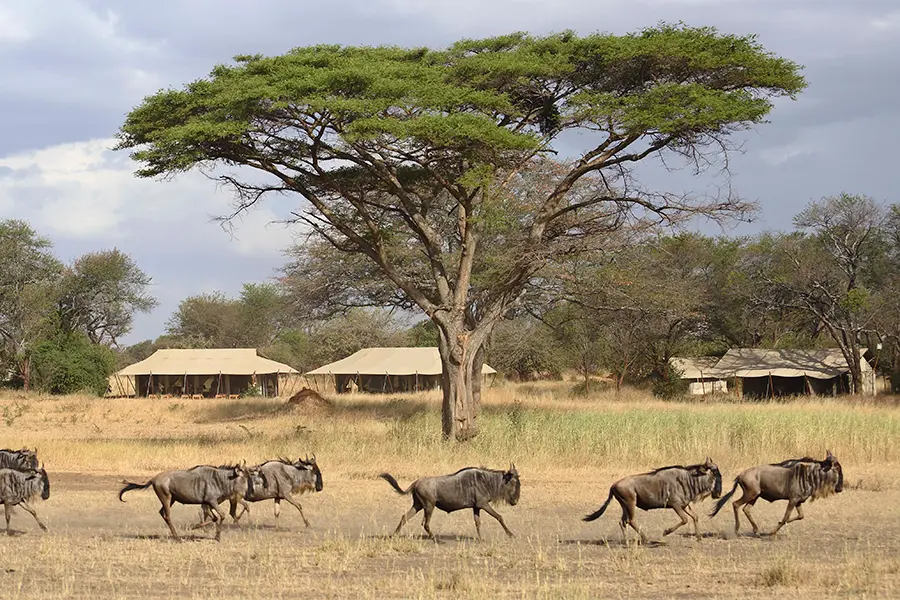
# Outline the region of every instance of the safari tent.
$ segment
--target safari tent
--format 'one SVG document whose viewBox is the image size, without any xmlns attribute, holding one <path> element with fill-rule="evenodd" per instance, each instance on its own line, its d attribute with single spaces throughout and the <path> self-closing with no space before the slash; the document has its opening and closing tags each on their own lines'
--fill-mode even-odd
<svg viewBox="0 0 900 600">
<path fill-rule="evenodd" d="M 839 349 L 824 349 L 808 350 L 786 349 L 781 350 L 744 348 L 729 350 L 714 367 L 722 376 L 735 378 L 740 394 L 762 398 L 795 395 L 825 395 L 832 396 L 849 392 L 849 368 L 846 360 Z M 862 395 L 876 395 L 875 372 L 865 359 L 861 357 L 860 364 L 862 375 Z M 860 355 L 865 354 L 866 348 L 860 348 Z"/>
<path fill-rule="evenodd" d="M 432 389 L 440 386 L 442 371 L 440 356 L 437 347 L 397 347 L 393 348 L 369 348 L 363 349 L 345 358 L 310 371 L 304 375 L 305 385 L 321 391 L 335 390 L 340 393 L 356 390 L 383 393 L 405 392 Z M 487 383 L 491 383 L 497 372 L 485 363 L 481 369 Z"/>
<path fill-rule="evenodd" d="M 146 359 L 126 367 L 110 376 L 107 396 L 117 397 L 128 396 L 199 397 L 227 397 L 240 395 L 254 385 L 258 385 L 263 396 L 287 396 L 300 389 L 300 373 L 291 367 L 262 357 L 252 348 L 233 349 L 171 349 L 159 350 Z"/>
<path fill-rule="evenodd" d="M 669 363 L 680 375 L 680 379 L 689 381 L 689 393 L 693 395 L 703 395 L 713 393 L 728 393 L 727 382 L 717 369 L 716 364 L 720 361 L 719 357 L 671 357 Z"/>
</svg>

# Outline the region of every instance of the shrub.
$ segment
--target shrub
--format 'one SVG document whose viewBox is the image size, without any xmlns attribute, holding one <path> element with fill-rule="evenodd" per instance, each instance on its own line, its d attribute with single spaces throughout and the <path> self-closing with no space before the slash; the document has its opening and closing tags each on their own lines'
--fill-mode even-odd
<svg viewBox="0 0 900 600">
<path fill-rule="evenodd" d="M 107 389 L 109 376 L 116 368 L 116 355 L 108 347 L 92 343 L 84 333 L 79 333 L 61 334 L 55 339 L 42 342 L 35 347 L 32 356 L 32 380 L 35 388 L 54 394 L 67 394 L 84 392 L 103 396 Z"/>
</svg>

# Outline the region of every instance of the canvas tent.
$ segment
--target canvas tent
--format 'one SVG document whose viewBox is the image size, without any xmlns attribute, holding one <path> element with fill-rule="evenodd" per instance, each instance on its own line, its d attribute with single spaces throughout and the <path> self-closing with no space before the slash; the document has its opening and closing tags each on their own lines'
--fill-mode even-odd
<svg viewBox="0 0 900 600">
<path fill-rule="evenodd" d="M 440 386 L 442 367 L 439 353 L 437 347 L 399 347 L 395 348 L 366 348 L 338 361 L 323 366 L 308 372 L 304 376 L 307 385 L 321 391 L 332 389 L 340 393 L 356 389 L 364 391 L 390 393 L 432 389 Z M 496 374 L 496 370 L 485 364 L 482 368 L 482 373 L 489 382 Z"/>
<path fill-rule="evenodd" d="M 824 349 L 808 350 L 780 349 L 730 349 L 715 366 L 716 370 L 725 377 L 734 377 L 739 381 L 742 394 L 760 397 L 770 397 L 807 394 L 814 395 L 835 395 L 849 392 L 849 370 L 846 360 L 839 349 Z M 861 357 L 860 364 L 862 372 L 862 395 L 875 395 L 875 372 L 865 359 Z M 861 356 L 866 352 L 866 348 L 860 348 Z"/>
<path fill-rule="evenodd" d="M 716 365 L 719 361 L 719 357 L 671 357 L 669 363 L 680 375 L 681 379 L 689 381 L 689 393 L 693 395 L 703 395 L 711 393 L 727 393 L 727 383 L 721 373 L 716 369 Z"/>
<path fill-rule="evenodd" d="M 300 373 L 290 366 L 259 356 L 254 348 L 234 349 L 171 349 L 159 350 L 146 359 L 126 367 L 110 376 L 108 396 L 145 396 L 154 395 L 178 397 L 184 396 L 195 397 L 235 396 L 244 392 L 254 384 L 258 385 L 262 394 L 266 396 L 289 395 L 299 389 Z"/>
</svg>

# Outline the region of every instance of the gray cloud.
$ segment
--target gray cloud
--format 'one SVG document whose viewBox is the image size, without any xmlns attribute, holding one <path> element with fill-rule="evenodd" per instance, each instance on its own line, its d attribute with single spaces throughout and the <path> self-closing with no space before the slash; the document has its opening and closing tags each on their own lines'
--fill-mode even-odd
<svg viewBox="0 0 900 600">
<path fill-rule="evenodd" d="M 132 340 L 159 335 L 165 320 L 183 296 L 215 289 L 235 292 L 243 281 L 266 279 L 283 260 L 278 250 L 290 239 L 287 233 L 264 228 L 299 203 L 291 199 L 273 200 L 238 226 L 236 240 L 208 221 L 228 208 L 229 197 L 200 176 L 189 175 L 171 183 L 135 181 L 128 157 L 106 150 L 125 114 L 147 94 L 204 76 L 213 66 L 241 53 L 279 54 L 293 47 L 323 43 L 441 47 L 461 37 L 480 37 L 524 29 L 538 34 L 562 30 L 627 32 L 664 20 L 716 26 L 731 33 L 756 33 L 767 49 L 803 64 L 810 86 L 797 102 L 780 102 L 768 124 L 738 138 L 746 150 L 731 161 L 734 189 L 762 205 L 760 220 L 738 232 L 789 226 L 791 218 L 808 200 L 846 190 L 892 201 L 896 180 L 890 134 L 900 123 L 900 11 L 893 0 L 605 0 L 433 0 L 340 0 L 327 3 L 302 3 L 285 0 L 251 3 L 234 0 L 210 0 L 115 3 L 105 0 L 59 0 L 51 13 L 35 3 L 0 0 L 0 127 L 0 218 L 22 216 L 55 240 L 58 252 L 65 258 L 113 244 L 128 252 L 153 276 L 163 305 L 151 315 L 139 318 Z M 706 189 L 716 181 L 647 165 L 640 172 L 651 185 L 674 190 Z"/>
</svg>

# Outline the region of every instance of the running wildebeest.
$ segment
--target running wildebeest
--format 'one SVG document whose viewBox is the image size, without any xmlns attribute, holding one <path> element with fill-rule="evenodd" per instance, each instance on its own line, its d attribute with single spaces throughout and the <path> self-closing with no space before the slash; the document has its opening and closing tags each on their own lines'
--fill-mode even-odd
<svg viewBox="0 0 900 600">
<path fill-rule="evenodd" d="M 435 539 L 430 527 L 430 520 L 435 507 L 448 513 L 463 509 L 472 508 L 477 534 L 481 540 L 480 513 L 482 509 L 498 521 L 508 536 L 513 537 L 513 533 L 509 530 L 500 514 L 492 507 L 490 503 L 502 500 L 513 506 L 517 504 L 520 496 L 519 475 L 513 463 L 507 471 L 470 467 L 464 468 L 453 474 L 421 478 L 415 481 L 405 490 L 401 488 L 394 477 L 387 473 L 383 473 L 379 476 L 384 479 L 401 495 L 413 494 L 413 505 L 403 517 L 394 532 L 395 536 L 399 532 L 406 522 L 421 510 L 425 511 L 423 526 L 429 537 Z"/>
<path fill-rule="evenodd" d="M 38 460 L 36 450 L 30 450 L 26 448 L 19 449 L 21 450 L 0 449 L 0 468 L 8 468 L 22 470 L 38 470 Z"/>
<path fill-rule="evenodd" d="M 301 494 L 307 491 L 322 491 L 324 482 L 314 454 L 311 458 L 304 459 L 299 458 L 294 462 L 282 458 L 268 461 L 252 468 L 251 473 L 253 480 L 253 491 L 246 496 L 246 501 L 255 502 L 274 499 L 275 528 L 278 529 L 278 518 L 280 514 L 280 501 L 284 500 L 299 510 L 306 527 L 310 525 L 303 512 L 302 506 L 293 498 L 293 494 Z M 242 500 L 232 496 L 229 514 L 237 524 L 248 508 Z M 240 500 L 244 506 L 243 510 L 237 514 L 237 504 Z M 204 517 L 206 517 L 206 507 L 204 506 Z"/>
<path fill-rule="evenodd" d="M 124 503 L 123 494 L 134 489 L 145 489 L 152 486 L 162 505 L 159 513 L 167 524 L 172 535 L 176 540 L 180 539 L 171 521 L 171 505 L 176 502 L 188 505 L 201 505 L 208 510 L 212 520 L 216 525 L 215 539 L 219 541 L 223 517 L 218 508 L 220 503 L 237 495 L 243 497 L 252 493 L 252 480 L 244 463 L 240 465 L 225 465 L 219 466 L 199 465 L 187 470 L 176 470 L 159 473 L 143 484 L 124 481 L 126 485 L 119 493 L 119 499 Z M 204 522 L 197 527 L 206 526 Z"/>
<path fill-rule="evenodd" d="M 6 530 L 8 535 L 13 535 L 10 524 L 12 506 L 20 506 L 32 515 L 42 530 L 46 531 L 47 527 L 42 523 L 34 509 L 27 503 L 39 495 L 43 501 L 48 499 L 50 494 L 50 485 L 48 476 L 42 465 L 40 469 L 29 469 L 25 470 L 4 468 L 0 469 L 0 503 L 4 504 L 6 523 Z"/>
<path fill-rule="evenodd" d="M 643 543 L 647 538 L 635 522 L 635 508 L 646 510 L 670 508 L 681 518 L 681 522 L 665 530 L 663 536 L 668 535 L 687 523 L 688 516 L 693 520 L 695 536 L 701 540 L 698 518 L 689 505 L 693 502 L 699 501 L 711 495 L 715 499 L 721 495 L 721 475 L 717 466 L 708 456 L 705 463 L 687 466 L 669 466 L 646 473 L 626 477 L 615 482 L 610 488 L 608 497 L 603 505 L 595 512 L 584 517 L 583 521 L 594 521 L 603 514 L 614 496 L 622 508 L 622 516 L 620 522 L 623 538 L 627 539 L 626 532 L 626 524 L 631 526 L 639 535 Z"/>
<path fill-rule="evenodd" d="M 759 528 L 748 510 L 760 497 L 769 502 L 780 500 L 788 500 L 788 505 L 784 516 L 770 535 L 774 535 L 787 523 L 803 519 L 802 503 L 843 491 L 843 475 L 841 465 L 830 451 L 826 451 L 826 458 L 821 461 L 808 457 L 797 459 L 790 459 L 777 463 L 753 467 L 745 470 L 735 478 L 733 487 L 730 492 L 720 499 L 710 516 L 714 517 L 734 494 L 739 484 L 743 491 L 742 497 L 733 502 L 735 522 L 735 534 L 739 532 L 740 525 L 739 510 L 743 505 L 743 511 L 751 525 L 755 535 L 759 535 Z M 795 508 L 797 513 L 797 517 L 789 518 Z"/>
</svg>

